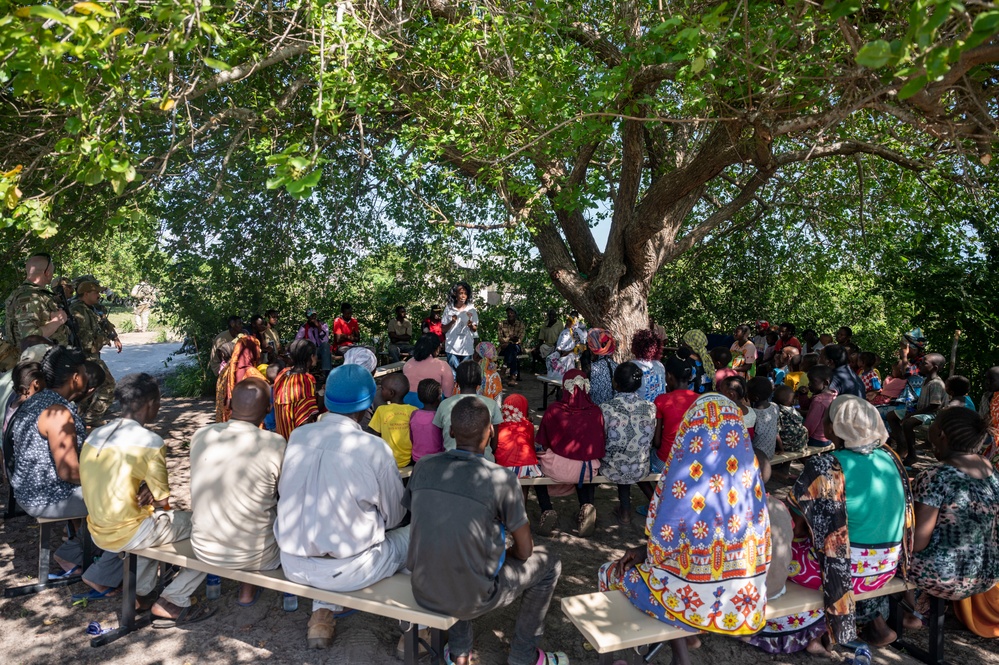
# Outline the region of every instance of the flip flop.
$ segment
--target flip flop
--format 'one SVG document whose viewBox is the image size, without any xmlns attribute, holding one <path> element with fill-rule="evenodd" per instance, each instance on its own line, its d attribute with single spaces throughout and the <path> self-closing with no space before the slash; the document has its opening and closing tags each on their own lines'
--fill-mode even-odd
<svg viewBox="0 0 999 665">
<path fill-rule="evenodd" d="M 62 573 L 49 573 L 48 580 L 52 581 L 66 579 L 81 574 L 81 566 L 76 566 L 69 571 L 65 571 Z"/>
<path fill-rule="evenodd" d="M 174 618 L 157 617 L 153 619 L 151 624 L 154 629 L 167 629 L 185 626 L 191 624 L 197 623 L 209 618 L 215 614 L 217 608 L 204 605 L 194 605 L 184 608 L 178 617 Z"/>
<path fill-rule="evenodd" d="M 99 592 L 95 589 L 91 589 L 83 593 L 73 594 L 72 601 L 74 604 L 81 601 L 88 601 L 86 602 L 101 600 L 114 596 L 118 589 L 114 588 L 108 588 L 103 592 Z"/>
<path fill-rule="evenodd" d="M 241 602 L 238 600 L 235 601 L 238 606 L 243 607 L 251 607 L 257 603 L 262 592 L 262 587 L 257 587 L 255 591 L 252 599 L 250 602 L 246 603 Z"/>
</svg>

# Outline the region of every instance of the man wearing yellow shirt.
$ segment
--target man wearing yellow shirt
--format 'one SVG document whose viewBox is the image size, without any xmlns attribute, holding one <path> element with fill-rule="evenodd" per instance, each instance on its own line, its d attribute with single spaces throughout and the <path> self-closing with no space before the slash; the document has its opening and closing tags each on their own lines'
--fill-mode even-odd
<svg viewBox="0 0 999 665">
<path fill-rule="evenodd" d="M 169 491 L 164 440 L 145 427 L 155 420 L 160 404 L 159 388 L 153 376 L 143 373 L 125 376 L 117 385 L 115 396 L 122 408 L 122 417 L 91 431 L 80 452 L 80 475 L 84 501 L 88 509 L 88 526 L 94 542 L 106 552 L 131 551 L 188 539 L 191 533 L 191 512 L 167 510 Z M 151 609 L 154 627 L 166 627 L 192 623 L 208 618 L 215 611 L 204 606 L 192 606 L 190 597 L 205 577 L 204 573 L 183 569 L 162 592 L 158 600 L 150 606 L 156 582 L 157 562 L 139 557 L 136 571 L 136 588 L 138 610 Z"/>
</svg>

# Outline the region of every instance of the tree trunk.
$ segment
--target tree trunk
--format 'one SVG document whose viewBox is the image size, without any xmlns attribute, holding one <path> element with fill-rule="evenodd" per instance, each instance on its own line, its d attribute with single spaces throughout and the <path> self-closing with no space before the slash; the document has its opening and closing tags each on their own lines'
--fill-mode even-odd
<svg viewBox="0 0 999 665">
<path fill-rule="evenodd" d="M 621 362 L 631 359 L 631 340 L 636 331 L 648 328 L 648 315 L 647 300 L 651 283 L 635 282 L 619 290 L 598 295 L 592 291 L 588 291 L 580 303 L 570 299 L 570 304 L 581 312 L 589 328 L 603 328 L 613 333 L 617 346 L 615 360 Z"/>
</svg>

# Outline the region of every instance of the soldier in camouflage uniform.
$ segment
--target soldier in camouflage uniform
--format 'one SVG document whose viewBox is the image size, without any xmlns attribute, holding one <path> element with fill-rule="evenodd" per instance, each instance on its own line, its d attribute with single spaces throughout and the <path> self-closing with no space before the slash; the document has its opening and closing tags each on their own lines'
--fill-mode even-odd
<svg viewBox="0 0 999 665">
<path fill-rule="evenodd" d="M 49 255 L 40 253 L 30 256 L 26 262 L 26 279 L 5 301 L 6 316 L 4 330 L 6 340 L 18 348 L 22 339 L 34 335 L 45 337 L 61 345 L 70 345 L 70 329 L 67 323 L 69 314 L 61 307 L 57 297 L 46 287 L 52 280 L 54 266 Z"/>
<path fill-rule="evenodd" d="M 157 298 L 157 289 L 143 280 L 133 288 L 130 294 L 136 301 L 133 311 L 134 323 L 134 332 L 148 332 L 150 312 Z"/>
<path fill-rule="evenodd" d="M 81 350 L 85 353 L 87 359 L 100 365 L 105 373 L 105 380 L 92 395 L 80 403 L 79 409 L 88 427 L 102 424 L 104 414 L 113 401 L 116 382 L 109 369 L 100 356 L 101 349 L 112 342 L 120 354 L 122 345 L 112 324 L 95 311 L 100 298 L 100 286 L 94 281 L 87 280 L 78 282 L 77 297 L 71 305 L 71 312 L 77 324 Z"/>
</svg>

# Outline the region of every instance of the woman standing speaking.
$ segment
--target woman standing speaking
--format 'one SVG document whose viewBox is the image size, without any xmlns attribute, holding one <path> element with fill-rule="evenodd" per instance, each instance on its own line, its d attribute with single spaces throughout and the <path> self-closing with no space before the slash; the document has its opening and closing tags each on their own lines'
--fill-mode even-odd
<svg viewBox="0 0 999 665">
<path fill-rule="evenodd" d="M 477 327 L 479 322 L 478 314 L 471 300 L 471 288 L 467 282 L 459 281 L 454 285 L 449 294 L 447 303 L 442 318 L 442 328 L 445 335 L 445 349 L 449 364 L 456 369 L 460 363 L 472 356 L 474 350 Z"/>
</svg>

